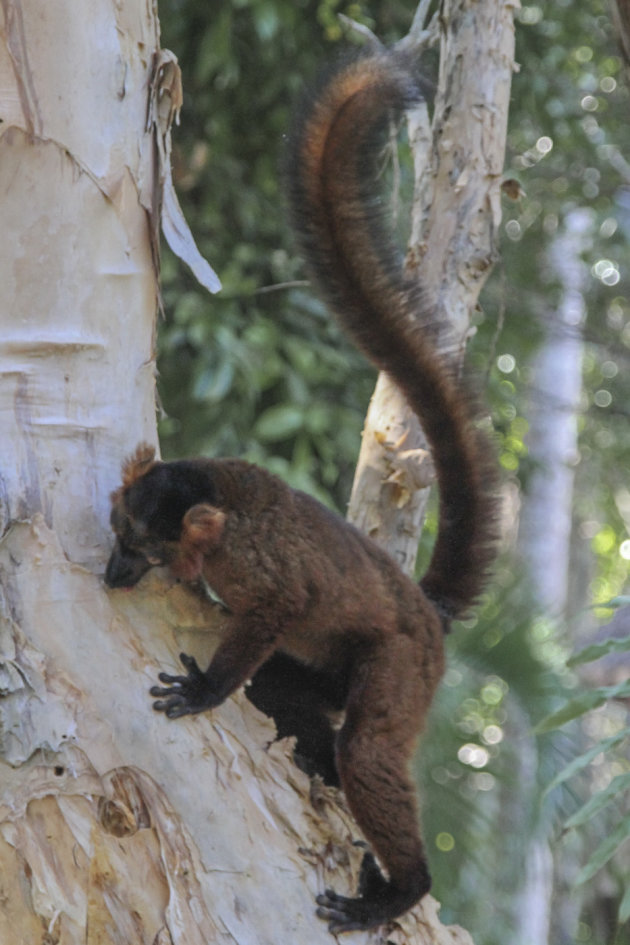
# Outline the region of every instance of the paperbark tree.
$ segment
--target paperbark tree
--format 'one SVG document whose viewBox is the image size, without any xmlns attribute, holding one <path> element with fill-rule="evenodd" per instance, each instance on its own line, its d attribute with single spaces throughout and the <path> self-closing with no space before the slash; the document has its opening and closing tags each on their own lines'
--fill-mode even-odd
<svg viewBox="0 0 630 945">
<path fill-rule="evenodd" d="M 358 832 L 336 791 L 312 791 L 308 778 L 292 765 L 289 744 L 272 743 L 274 727 L 239 694 L 209 715 L 171 722 L 152 712 L 147 692 L 159 669 L 174 670 L 180 648 L 207 661 L 220 626 L 215 610 L 161 575 L 151 575 L 131 594 L 106 592 L 100 580 L 111 539 L 107 523 L 110 490 L 118 484 L 121 459 L 141 440 L 155 442 L 154 331 L 159 298 L 157 232 L 161 214 L 167 235 L 211 288 L 217 281 L 190 244 L 169 184 L 167 125 L 180 101 L 175 60 L 160 50 L 156 10 L 141 0 L 28 0 L 3 0 L 0 10 L 0 201 L 4 234 L 0 263 L 3 320 L 0 338 L 0 416 L 4 448 L 0 466 L 0 809 L 1 943 L 33 942 L 93 945 L 203 945 L 224 940 L 261 944 L 287 940 L 329 943 L 330 935 L 314 914 L 314 894 L 343 874 L 352 888 L 361 851 L 352 846 Z M 391 942 L 465 943 L 471 940 L 461 929 L 441 927 L 429 896 L 388 936 Z M 486 1 L 472 6 L 492 16 L 495 27 L 486 38 L 488 55 L 501 61 L 502 83 L 509 85 L 511 59 L 500 44 L 511 31 L 512 3 Z M 496 228 L 500 163 L 492 159 L 477 216 Z M 497 105 L 489 91 L 470 120 L 480 129 L 491 112 L 503 128 L 505 100 Z M 474 12 L 463 2 L 442 5 L 450 38 Z M 463 134 L 451 140 L 460 158 L 455 190 L 464 193 L 471 152 Z M 458 71 L 451 94 L 455 102 L 471 76 Z M 474 154 L 482 155 L 484 139 L 475 135 Z"/>
</svg>

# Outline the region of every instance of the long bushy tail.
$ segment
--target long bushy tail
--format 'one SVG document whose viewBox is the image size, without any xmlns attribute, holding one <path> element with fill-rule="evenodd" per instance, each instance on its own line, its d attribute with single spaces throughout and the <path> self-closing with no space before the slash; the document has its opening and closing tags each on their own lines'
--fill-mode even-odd
<svg viewBox="0 0 630 945">
<path fill-rule="evenodd" d="M 420 286 L 405 274 L 400 253 L 392 240 L 375 187 L 379 134 L 392 116 L 421 98 L 411 72 L 391 53 L 376 52 L 348 61 L 329 74 L 298 111 L 290 138 L 286 167 L 291 214 L 301 247 L 322 294 L 345 328 L 377 367 L 392 376 L 419 417 L 432 450 L 440 493 L 439 527 L 432 558 L 420 585 L 448 616 L 461 615 L 480 593 L 494 552 L 496 523 L 494 462 L 490 445 L 475 424 L 474 400 L 465 390 L 456 368 L 438 354 L 433 342 L 437 332 L 435 309 Z"/>
</svg>

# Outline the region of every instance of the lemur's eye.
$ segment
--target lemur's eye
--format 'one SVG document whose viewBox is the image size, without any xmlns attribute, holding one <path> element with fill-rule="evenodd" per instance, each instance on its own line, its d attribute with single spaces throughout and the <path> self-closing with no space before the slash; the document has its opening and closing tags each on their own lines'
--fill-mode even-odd
<svg viewBox="0 0 630 945">
<path fill-rule="evenodd" d="M 154 554 L 152 555 L 148 554 L 144 556 L 150 565 L 154 566 L 158 566 L 163 564 L 164 562 L 162 557 Z"/>
</svg>

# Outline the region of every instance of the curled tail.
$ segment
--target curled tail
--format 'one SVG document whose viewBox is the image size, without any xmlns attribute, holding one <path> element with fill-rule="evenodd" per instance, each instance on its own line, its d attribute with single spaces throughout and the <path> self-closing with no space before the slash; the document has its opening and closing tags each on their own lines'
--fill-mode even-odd
<svg viewBox="0 0 630 945">
<path fill-rule="evenodd" d="M 294 226 L 311 271 L 325 299 L 347 331 L 378 368 L 388 372 L 402 390 L 418 417 L 431 447 L 440 493 L 439 527 L 433 554 L 421 586 L 447 617 L 462 615 L 480 592 L 495 548 L 495 478 L 491 446 L 475 424 L 475 401 L 466 390 L 455 365 L 439 355 L 432 340 L 437 334 L 435 308 L 418 283 L 404 272 L 400 253 L 391 237 L 375 187 L 378 139 L 389 118 L 422 98 L 410 70 L 392 53 L 377 51 L 345 63 L 325 79 L 299 111 L 290 139 L 286 165 L 289 199 Z"/>
</svg>

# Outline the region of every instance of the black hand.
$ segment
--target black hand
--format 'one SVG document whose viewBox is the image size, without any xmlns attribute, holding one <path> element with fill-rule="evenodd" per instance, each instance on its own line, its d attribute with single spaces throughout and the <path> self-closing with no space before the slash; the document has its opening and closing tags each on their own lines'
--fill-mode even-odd
<svg viewBox="0 0 630 945">
<path fill-rule="evenodd" d="M 163 683 L 169 684 L 164 688 L 153 686 L 150 690 L 150 694 L 158 698 L 153 704 L 153 708 L 157 711 L 163 711 L 167 717 L 173 719 L 188 714 L 195 714 L 214 707 L 221 701 L 216 695 L 206 675 L 200 669 L 195 659 L 184 653 L 180 653 L 180 659 L 184 667 L 188 671 L 186 676 L 180 675 L 175 676 L 165 673 L 160 673 L 158 678 Z"/>
<path fill-rule="evenodd" d="M 355 898 L 342 896 L 327 888 L 324 893 L 315 897 L 318 905 L 317 915 L 329 922 L 328 928 L 334 934 L 356 930 L 372 928 L 391 921 L 405 912 L 427 893 L 432 882 L 425 864 L 406 887 L 397 887 L 383 876 L 372 854 L 368 851 L 363 858 L 359 879 L 359 896 Z"/>
<path fill-rule="evenodd" d="M 345 897 L 336 893 L 332 889 L 327 889 L 324 894 L 320 894 L 315 898 L 318 905 L 317 913 L 318 917 L 327 920 L 329 931 L 333 933 L 345 932 L 364 929 L 383 923 L 383 918 L 374 915 L 370 903 L 361 898 L 355 898 Z"/>
</svg>

